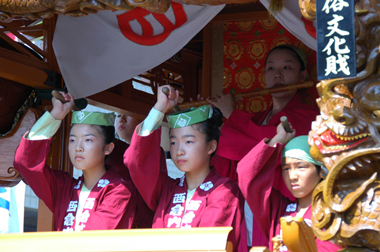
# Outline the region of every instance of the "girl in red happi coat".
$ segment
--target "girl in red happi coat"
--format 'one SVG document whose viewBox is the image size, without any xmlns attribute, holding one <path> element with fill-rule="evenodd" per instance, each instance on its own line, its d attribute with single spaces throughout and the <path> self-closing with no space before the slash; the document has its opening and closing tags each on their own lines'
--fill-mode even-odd
<svg viewBox="0 0 380 252">
<path fill-rule="evenodd" d="M 298 135 L 307 135 L 311 127 L 311 123 L 319 113 L 318 107 L 302 103 L 301 97 L 297 90 L 292 90 L 271 94 L 273 102 L 269 109 L 265 111 L 252 114 L 241 110 L 235 109 L 236 105 L 234 98 L 229 94 L 223 93 L 216 97 L 216 101 L 208 100 L 212 104 L 219 108 L 227 119 L 222 127 L 221 132 L 220 145 L 216 154 L 210 162 L 217 168 L 219 173 L 223 176 L 229 177 L 236 181 L 238 180 L 236 169 L 239 161 L 255 146 L 265 137 L 273 137 L 276 133 L 276 128 L 279 123 L 282 116 L 286 116 L 296 130 Z M 283 44 L 273 48 L 268 54 L 265 63 L 265 80 L 267 88 L 279 87 L 302 82 L 308 79 L 307 62 L 305 53 L 297 47 L 292 45 Z M 258 227 L 247 204 L 245 206 L 245 222 L 247 230 L 247 243 L 248 247 L 255 246 L 267 246 L 268 242 L 263 236 Z M 280 162 L 278 162 L 278 169 L 273 170 L 273 175 L 275 179 L 274 187 L 278 189 L 285 195 L 292 198 L 292 196 L 287 189 L 281 179 L 280 166 Z"/>
<path fill-rule="evenodd" d="M 113 138 L 115 133 L 114 126 L 114 113 L 109 114 L 81 111 L 73 112 L 68 148 L 70 160 L 77 169 L 82 170 L 83 176 L 78 179 L 73 178 L 69 173 L 51 169 L 46 163 L 49 152 L 52 137 L 58 129 L 62 120 L 70 111 L 74 103 L 72 95 L 61 92 L 67 102 L 63 103 L 55 98 L 52 99 L 53 107 L 52 112 L 46 112 L 36 123 L 29 132 L 25 134 L 15 154 L 14 166 L 20 173 L 36 194 L 54 214 L 54 231 L 71 231 L 117 229 L 124 229 L 131 228 L 134 221 L 136 207 L 135 190 L 131 182 L 123 181 L 111 167 L 105 165 L 105 157 L 111 153 L 114 147 Z"/>
<path fill-rule="evenodd" d="M 257 145 L 239 162 L 237 170 L 239 179 L 239 186 L 255 217 L 262 231 L 270 242 L 270 250 L 273 250 L 272 238 L 281 234 L 280 218 L 284 216 L 296 216 L 303 217 L 306 223 L 311 227 L 311 216 L 312 212 L 311 208 L 312 196 L 313 191 L 320 181 L 322 176 L 326 174 L 327 169 L 323 168 L 320 163 L 316 161 L 311 157 L 309 152 L 308 137 L 305 135 L 294 138 L 295 130 L 288 134 L 280 123 L 277 129 L 277 134 L 271 139 L 264 139 Z M 291 200 L 283 195 L 281 192 L 273 187 L 274 179 L 273 173 L 279 158 L 281 158 L 282 170 L 282 177 L 286 186 L 296 200 Z M 319 252 L 331 252 L 340 250 L 342 248 L 329 241 L 321 241 L 316 238 L 316 244 Z M 289 251 L 285 246 L 281 246 L 278 251 Z"/>
<path fill-rule="evenodd" d="M 106 161 L 106 165 L 110 165 L 114 169 L 116 170 L 118 174 L 123 180 L 132 182 L 133 184 L 128 168 L 124 165 L 123 156 L 126 150 L 129 146 L 131 142 L 132 136 L 135 128 L 142 120 L 129 116 L 125 114 L 117 114 L 115 121 L 116 134 L 117 134 L 114 141 L 115 147 L 113 151 L 109 156 Z M 136 195 L 135 193 L 137 205 L 135 220 L 136 219 L 135 226 L 134 224 L 133 228 L 151 228 L 153 220 L 154 215 L 154 211 L 149 208 L 137 190 L 136 191 Z"/>
<path fill-rule="evenodd" d="M 233 243 L 234 250 L 236 250 L 239 240 L 240 227 L 243 216 L 243 199 L 237 184 L 230 179 L 221 177 L 214 167 L 210 167 L 210 158 L 217 148 L 219 136 L 219 127 L 222 122 L 221 112 L 208 105 L 197 108 L 179 112 L 168 116 L 168 123 L 170 128 L 170 154 L 175 165 L 186 174 L 181 179 L 173 180 L 167 174 L 165 154 L 160 146 L 161 138 L 161 131 L 160 127 L 165 113 L 177 104 L 179 93 L 169 86 L 165 86 L 170 89 L 169 96 L 163 94 L 160 87 L 157 94 L 158 100 L 143 123 L 137 126 L 130 145 L 124 156 L 125 164 L 129 168 L 132 179 L 139 191 L 150 208 L 156 211 L 153 221 L 153 228 L 177 228 L 200 227 L 233 226 L 233 230 L 229 234 L 228 240 Z"/>
</svg>

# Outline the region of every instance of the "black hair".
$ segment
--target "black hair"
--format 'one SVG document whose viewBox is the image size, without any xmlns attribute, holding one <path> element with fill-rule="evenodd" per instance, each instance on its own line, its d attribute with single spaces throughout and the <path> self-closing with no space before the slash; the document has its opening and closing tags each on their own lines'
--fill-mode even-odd
<svg viewBox="0 0 380 252">
<path fill-rule="evenodd" d="M 324 180 L 324 178 L 321 174 L 322 171 L 321 166 L 322 165 L 315 165 L 318 175 L 322 177 L 321 178 L 319 182 L 320 182 Z"/>
<path fill-rule="evenodd" d="M 213 109 L 213 113 L 212 117 L 204 121 L 193 125 L 197 125 L 200 132 L 204 134 L 206 143 L 208 143 L 214 140 L 216 140 L 217 144 L 219 143 L 220 132 L 219 127 L 222 125 L 223 121 L 223 115 L 221 111 L 218 108 L 214 107 Z M 216 150 L 211 154 L 211 157 L 215 154 Z"/>
<path fill-rule="evenodd" d="M 115 136 L 115 127 L 113 126 L 107 126 L 95 125 L 91 125 L 96 128 L 98 132 L 102 135 L 105 145 L 110 144 L 112 142 L 114 142 Z"/>
<path fill-rule="evenodd" d="M 315 166 L 317 170 L 318 174 L 320 174 L 321 170 L 321 166 L 319 165 L 315 165 Z"/>
<path fill-rule="evenodd" d="M 302 71 L 306 70 L 306 67 L 304 62 L 299 54 L 293 49 L 285 44 L 286 45 L 280 45 L 275 47 L 268 52 L 265 62 L 265 66 L 267 64 L 267 60 L 270 54 L 274 51 L 278 49 L 284 49 L 289 51 L 293 53 L 300 65 L 300 71 Z"/>
<path fill-rule="evenodd" d="M 98 132 L 102 135 L 105 145 L 107 145 L 113 142 L 114 142 L 115 138 L 115 128 L 113 125 L 111 126 L 91 125 L 94 127 L 95 127 Z M 106 161 L 109 155 L 106 155 L 104 161 Z"/>
</svg>

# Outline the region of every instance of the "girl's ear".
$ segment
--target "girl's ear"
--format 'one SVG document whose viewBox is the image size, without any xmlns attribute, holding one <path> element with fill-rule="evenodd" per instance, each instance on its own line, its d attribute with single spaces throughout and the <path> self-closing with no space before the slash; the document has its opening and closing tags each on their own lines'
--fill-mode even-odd
<svg viewBox="0 0 380 252">
<path fill-rule="evenodd" d="M 308 72 L 306 69 L 300 72 L 300 76 L 299 81 L 302 82 L 306 81 L 306 80 L 308 76 Z"/>
<path fill-rule="evenodd" d="M 216 151 L 217 147 L 217 141 L 215 140 L 211 140 L 213 141 L 209 142 L 208 147 L 208 154 L 210 155 L 214 152 Z"/>
<path fill-rule="evenodd" d="M 116 145 L 112 142 L 108 144 L 107 144 L 104 149 L 104 154 L 107 155 L 111 154 L 115 146 Z"/>
</svg>

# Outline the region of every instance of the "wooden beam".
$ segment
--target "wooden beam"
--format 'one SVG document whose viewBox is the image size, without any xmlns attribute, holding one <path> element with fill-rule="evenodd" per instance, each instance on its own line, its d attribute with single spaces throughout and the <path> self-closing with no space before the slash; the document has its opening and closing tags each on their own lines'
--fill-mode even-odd
<svg viewBox="0 0 380 252">
<path fill-rule="evenodd" d="M 95 94 L 86 98 L 89 104 L 106 109 L 119 113 L 129 115 L 142 120 L 147 116 L 154 104 L 149 104 L 122 96 L 123 95 L 116 94 L 106 90 L 102 92 Z"/>
<path fill-rule="evenodd" d="M 202 84 L 201 88 L 200 93 L 203 97 L 207 97 L 211 95 L 211 70 L 212 66 L 211 63 L 212 63 L 211 59 L 212 39 L 212 23 L 209 23 L 204 27 L 203 32 L 203 56 L 202 77 Z"/>
<path fill-rule="evenodd" d="M 48 76 L 45 71 L 20 63 L 4 58 L 0 58 L 0 77 L 7 79 L 29 86 L 39 89 L 47 89 L 51 87 L 44 85 L 44 82 L 47 80 Z"/>
</svg>

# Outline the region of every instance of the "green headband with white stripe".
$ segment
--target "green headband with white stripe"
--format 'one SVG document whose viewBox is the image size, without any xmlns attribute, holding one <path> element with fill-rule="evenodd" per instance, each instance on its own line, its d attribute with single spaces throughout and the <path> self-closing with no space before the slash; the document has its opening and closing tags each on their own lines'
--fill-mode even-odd
<svg viewBox="0 0 380 252">
<path fill-rule="evenodd" d="M 90 112 L 88 112 L 90 111 L 74 111 L 72 115 L 71 125 L 74 124 L 88 124 L 92 125 L 109 126 L 114 126 L 115 116 L 115 114 L 113 113 Z"/>
<path fill-rule="evenodd" d="M 180 111 L 167 116 L 167 120 L 170 128 L 179 128 L 184 127 L 201 122 L 202 122 L 212 117 L 213 111 L 212 107 L 209 105 L 205 105 L 197 108 L 192 108 Z"/>
</svg>

